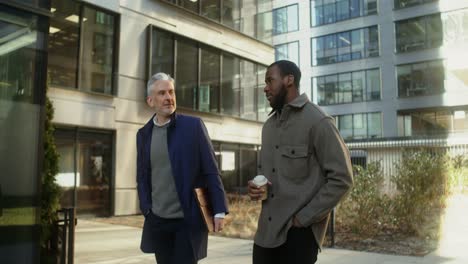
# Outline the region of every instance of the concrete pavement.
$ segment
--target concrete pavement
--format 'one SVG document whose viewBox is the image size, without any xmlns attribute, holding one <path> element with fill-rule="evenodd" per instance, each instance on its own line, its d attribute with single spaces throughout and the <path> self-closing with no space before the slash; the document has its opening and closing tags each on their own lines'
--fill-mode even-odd
<svg viewBox="0 0 468 264">
<path fill-rule="evenodd" d="M 75 261 L 78 264 L 146 264 L 155 263 L 154 255 L 141 253 L 139 246 L 141 233 L 141 229 L 132 227 L 94 222 L 80 219 L 76 228 Z M 371 264 L 412 264 L 416 263 L 433 264 L 464 264 L 468 263 L 468 257 L 464 256 L 448 257 L 444 257 L 437 253 L 433 253 L 424 257 L 417 257 L 399 256 L 379 254 L 355 251 L 336 249 L 326 249 L 319 254 L 318 263 L 323 264 L 344 264 L 348 263 Z M 208 257 L 198 263 L 202 264 L 251 264 L 252 240 L 247 240 L 210 236 L 209 241 Z"/>
</svg>

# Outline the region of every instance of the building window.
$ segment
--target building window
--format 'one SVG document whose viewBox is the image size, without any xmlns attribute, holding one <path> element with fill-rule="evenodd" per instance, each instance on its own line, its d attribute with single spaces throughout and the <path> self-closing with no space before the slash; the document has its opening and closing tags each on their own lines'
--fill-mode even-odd
<svg viewBox="0 0 468 264">
<path fill-rule="evenodd" d="M 427 62 L 417 63 L 397 66 L 398 92 L 398 97 L 424 96 L 444 93 L 445 68 L 443 60 L 436 60 Z"/>
<path fill-rule="evenodd" d="M 245 60 L 240 60 L 240 74 L 241 88 L 242 86 L 240 97 L 240 107 L 241 111 L 240 115 L 242 119 L 256 120 L 257 116 L 255 109 L 256 104 L 255 103 L 255 93 L 257 81 L 256 70 L 255 64 L 249 61 Z"/>
<path fill-rule="evenodd" d="M 315 77 L 312 79 L 313 89 L 317 91 L 318 97 L 318 105 L 328 105 L 349 103 L 376 100 L 380 100 L 381 88 L 380 73 L 380 69 L 372 69 L 370 70 L 343 73 L 325 76 Z"/>
<path fill-rule="evenodd" d="M 218 0 L 204 0 L 202 1 L 201 2 L 201 15 L 208 18 L 213 20 L 218 21 L 220 20 L 220 1 Z"/>
<path fill-rule="evenodd" d="M 176 96 L 178 105 L 191 109 L 196 109 L 196 90 L 198 83 L 198 50 L 197 43 L 188 39 L 181 38 L 177 38 L 177 42 L 176 75 L 176 83 L 177 87 L 176 92 Z"/>
<path fill-rule="evenodd" d="M 239 31 L 241 30 L 240 26 L 241 16 L 241 9 L 240 11 L 241 5 L 242 5 L 240 0 L 222 0 L 223 9 L 222 10 L 222 24 Z"/>
<path fill-rule="evenodd" d="M 398 132 L 399 136 L 427 136 L 446 135 L 450 133 L 466 133 L 468 130 L 468 110 L 465 106 L 464 108 L 455 108 L 419 111 L 403 111 L 398 114 Z"/>
<path fill-rule="evenodd" d="M 223 65 L 222 69 L 223 73 L 222 77 L 221 100 L 221 113 L 228 115 L 235 116 L 239 116 L 240 106 L 239 98 L 240 96 L 240 69 L 239 58 L 231 55 L 225 54 L 223 57 Z"/>
<path fill-rule="evenodd" d="M 419 5 L 434 2 L 439 1 L 437 0 L 394 0 L 394 7 L 397 8 L 404 8 Z"/>
<path fill-rule="evenodd" d="M 257 39 L 258 39 L 267 43 L 272 43 L 273 29 L 273 20 L 272 15 L 273 15 L 272 11 L 266 11 L 268 12 L 258 13 L 256 16 L 256 25 L 255 30 Z"/>
<path fill-rule="evenodd" d="M 265 82 L 265 77 L 267 69 L 266 67 L 262 65 L 258 65 L 257 68 L 256 74 L 257 78 L 256 93 L 257 97 L 257 112 L 258 120 L 264 122 L 262 121 L 266 121 L 272 109 L 270 106 L 269 102 L 266 97 L 264 92 Z"/>
<path fill-rule="evenodd" d="M 356 139 L 377 138 L 382 137 L 382 126 L 381 115 L 380 111 L 375 113 L 362 113 L 343 115 L 335 116 L 336 125 L 339 130 L 341 135 L 345 140 Z"/>
<path fill-rule="evenodd" d="M 360 59 L 368 57 L 374 57 L 379 56 L 379 41 L 378 26 L 372 26 L 372 27 L 337 33 L 311 39 L 312 45 L 312 65 L 315 66 Z"/>
<path fill-rule="evenodd" d="M 92 130 L 77 128 L 68 128 L 60 127 L 55 130 L 55 135 L 57 150 L 60 156 L 59 165 L 59 171 L 56 177 L 56 181 L 62 190 L 62 194 L 60 202 L 62 207 L 77 207 L 77 213 L 82 215 L 103 216 L 109 216 L 111 213 L 110 198 L 111 194 L 113 163 L 113 133 L 110 131 Z"/>
<path fill-rule="evenodd" d="M 276 61 L 281 60 L 288 60 L 292 61 L 298 65 L 299 67 L 299 41 L 294 41 L 296 42 L 292 42 L 278 45 L 275 46 L 275 59 Z"/>
<path fill-rule="evenodd" d="M 149 50 L 151 58 L 151 71 L 154 73 L 160 72 L 164 72 L 174 76 L 174 68 L 173 70 L 174 62 L 174 35 L 165 31 L 157 30 L 153 30 L 151 35 L 152 39 L 152 46 Z"/>
<path fill-rule="evenodd" d="M 443 32 L 441 15 L 439 13 L 435 15 L 425 16 L 396 22 L 396 48 L 397 52 L 405 52 L 425 49 L 432 48 L 436 48 L 442 46 L 443 40 Z"/>
<path fill-rule="evenodd" d="M 310 3 L 311 9 L 310 7 L 311 26 L 317 26 L 334 23 L 341 21 L 363 16 L 377 14 L 377 0 L 311 0 Z"/>
<path fill-rule="evenodd" d="M 199 93 L 199 105 L 198 107 L 199 111 L 210 112 L 215 113 L 219 112 L 219 104 L 220 78 L 220 54 L 219 50 L 212 49 L 207 47 L 202 47 L 201 50 L 200 79 Z"/>
<path fill-rule="evenodd" d="M 220 142 L 213 142 L 213 145 L 221 174 L 221 178 L 225 189 L 228 195 L 235 194 L 246 194 L 247 190 L 246 188 L 249 180 L 253 178 L 257 173 L 257 168 L 258 146 L 252 145 L 236 144 Z"/>
<path fill-rule="evenodd" d="M 51 9 L 54 15 L 50 18 L 49 38 L 48 69 L 49 81 L 50 85 L 67 88 L 75 88 L 84 91 L 108 94 L 114 94 L 114 76 L 116 72 L 115 47 L 117 36 L 117 15 L 109 12 L 106 12 L 84 4 L 70 0 L 62 1 L 52 0 Z"/>
<path fill-rule="evenodd" d="M 271 35 L 268 34 L 264 34 L 266 30 L 271 34 L 272 24 L 272 14 L 271 1 L 241 0 L 166 0 L 166 1 L 174 4 L 199 15 L 222 24 L 228 27 L 265 42 L 271 43 Z"/>
<path fill-rule="evenodd" d="M 299 28 L 298 4 L 291 5 L 273 10 L 273 35 L 277 35 L 298 30 Z"/>
<path fill-rule="evenodd" d="M 148 32 L 150 42 L 147 78 L 158 72 L 172 73 L 175 66 L 174 78 L 176 85 L 176 94 L 179 107 L 200 111 L 239 117 L 243 119 L 265 121 L 270 109 L 263 93 L 263 86 L 266 67 L 220 50 L 157 28 L 149 25 Z"/>
</svg>

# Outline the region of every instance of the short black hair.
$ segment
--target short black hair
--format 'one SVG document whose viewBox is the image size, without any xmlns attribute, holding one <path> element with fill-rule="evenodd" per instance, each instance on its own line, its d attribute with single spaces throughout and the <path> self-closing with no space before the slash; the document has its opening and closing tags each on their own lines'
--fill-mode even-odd
<svg viewBox="0 0 468 264">
<path fill-rule="evenodd" d="M 293 62 L 286 60 L 278 60 L 280 61 L 276 61 L 269 66 L 268 65 L 268 69 L 276 65 L 279 68 L 281 77 L 283 77 L 290 74 L 294 76 L 294 83 L 297 89 L 299 89 L 299 87 L 301 76 L 301 72 L 298 66 Z"/>
</svg>

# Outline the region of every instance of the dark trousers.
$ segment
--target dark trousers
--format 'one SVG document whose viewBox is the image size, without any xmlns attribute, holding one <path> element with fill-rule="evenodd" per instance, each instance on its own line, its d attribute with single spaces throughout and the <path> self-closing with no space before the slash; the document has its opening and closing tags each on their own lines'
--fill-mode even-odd
<svg viewBox="0 0 468 264">
<path fill-rule="evenodd" d="M 196 264 L 197 262 L 194 257 L 194 253 L 191 245 L 189 232 L 184 223 L 183 219 L 168 219 L 162 218 L 150 212 L 146 219 L 151 227 L 151 234 L 155 247 L 155 252 L 156 262 L 159 264 Z"/>
<path fill-rule="evenodd" d="M 265 248 L 254 244 L 253 251 L 253 264 L 312 264 L 316 262 L 318 251 L 318 246 L 315 240 L 312 230 L 309 228 L 301 228 L 291 227 L 288 233 L 286 242 L 280 246 L 275 248 Z"/>
</svg>

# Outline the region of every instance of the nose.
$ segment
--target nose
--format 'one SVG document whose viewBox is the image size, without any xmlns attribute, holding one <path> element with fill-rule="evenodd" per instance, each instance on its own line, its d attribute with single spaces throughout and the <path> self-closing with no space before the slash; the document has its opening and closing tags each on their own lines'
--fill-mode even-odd
<svg viewBox="0 0 468 264">
<path fill-rule="evenodd" d="M 169 94 L 171 93 L 166 93 L 165 96 L 165 100 L 169 100 L 173 99 L 173 95 Z"/>
</svg>

